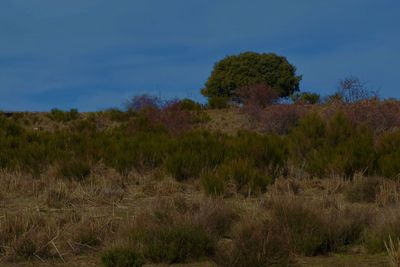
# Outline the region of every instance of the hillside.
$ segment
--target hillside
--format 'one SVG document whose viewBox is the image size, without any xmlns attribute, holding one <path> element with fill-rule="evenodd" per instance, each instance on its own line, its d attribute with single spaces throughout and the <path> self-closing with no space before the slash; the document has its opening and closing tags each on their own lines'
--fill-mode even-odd
<svg viewBox="0 0 400 267">
<path fill-rule="evenodd" d="M 400 235 L 400 214 L 398 210 L 400 198 L 399 165 L 400 137 L 398 117 L 399 103 L 389 102 L 371 102 L 355 105 L 275 105 L 257 113 L 242 109 L 184 109 L 144 110 L 132 113 L 113 110 L 94 113 L 83 113 L 54 111 L 50 113 L 19 113 L 0 117 L 0 258 L 2 266 L 98 266 L 102 264 L 127 264 L 122 266 L 168 266 L 268 266 L 275 264 L 282 266 L 391 266 L 385 247 L 390 238 L 396 243 Z"/>
</svg>

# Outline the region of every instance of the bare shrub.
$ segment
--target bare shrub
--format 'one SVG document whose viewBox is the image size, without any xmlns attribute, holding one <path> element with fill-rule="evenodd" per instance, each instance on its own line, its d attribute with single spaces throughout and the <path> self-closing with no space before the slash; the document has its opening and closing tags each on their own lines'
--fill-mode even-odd
<svg viewBox="0 0 400 267">
<path fill-rule="evenodd" d="M 396 101 L 379 101 L 374 99 L 372 100 L 368 100 L 356 103 L 342 107 L 342 108 L 346 115 L 352 122 L 361 124 L 365 124 L 374 129 L 374 132 L 378 134 L 393 128 L 400 126 L 400 103 Z"/>
<path fill-rule="evenodd" d="M 114 221 L 107 216 L 102 217 L 83 217 L 77 224 L 72 224 L 69 228 L 69 232 L 72 234 L 68 241 L 69 244 L 75 254 L 80 254 L 86 251 L 96 251 L 99 246 L 103 244 L 105 240 L 111 233 L 115 232 L 117 225 Z"/>
<path fill-rule="evenodd" d="M 358 78 L 354 76 L 349 76 L 338 82 L 339 86 L 338 93 L 346 103 L 353 103 L 369 99 L 373 97 L 377 97 L 377 92 L 367 89 L 365 83 L 364 83 Z"/>
<path fill-rule="evenodd" d="M 264 108 L 274 103 L 279 99 L 279 95 L 276 90 L 269 86 L 264 84 L 255 84 L 257 85 L 246 86 L 241 88 L 237 90 L 236 94 L 239 100 L 243 105 L 242 110 L 251 116 L 252 119 L 258 120 Z"/>
<path fill-rule="evenodd" d="M 57 256 L 50 242 L 57 237 L 57 233 L 55 224 L 51 220 L 47 220 L 43 217 L 35 213 L 25 214 L 19 213 L 12 215 L 8 214 L 0 219 L 0 255 L 7 259 L 12 261 L 43 258 L 45 259 Z"/>
<path fill-rule="evenodd" d="M 158 109 L 162 106 L 162 102 L 160 98 L 159 97 L 147 94 L 143 94 L 141 95 L 137 95 L 135 96 L 125 104 L 127 110 L 132 111 L 140 111 L 152 109 Z"/>
<path fill-rule="evenodd" d="M 300 105 L 292 105 L 282 104 L 280 105 L 273 105 L 266 108 L 262 113 L 260 117 L 260 126 L 262 130 L 266 132 L 270 132 L 278 134 L 287 134 L 291 128 L 295 127 L 300 119 L 305 116 L 308 112 L 308 107 Z"/>
</svg>

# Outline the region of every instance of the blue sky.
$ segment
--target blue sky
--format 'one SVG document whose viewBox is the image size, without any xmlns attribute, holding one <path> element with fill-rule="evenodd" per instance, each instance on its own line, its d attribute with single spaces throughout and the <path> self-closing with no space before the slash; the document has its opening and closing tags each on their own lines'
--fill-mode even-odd
<svg viewBox="0 0 400 267">
<path fill-rule="evenodd" d="M 56 0 L 2 0 L 0 4 L 0 110 L 48 110 L 54 107 L 66 109 L 75 107 L 83 111 L 97 110 L 109 107 L 118 107 L 132 95 L 144 93 L 156 94 L 166 98 L 179 97 L 188 97 L 204 102 L 199 92 L 211 71 L 214 63 L 227 55 L 248 51 L 273 52 L 286 56 L 303 76 L 301 87 L 302 91 L 313 91 L 326 95 L 335 91 L 338 80 L 349 75 L 356 75 L 373 89 L 379 89 L 382 96 L 400 98 L 398 83 L 400 64 L 400 1 L 396 0 L 218 0 Z"/>
</svg>

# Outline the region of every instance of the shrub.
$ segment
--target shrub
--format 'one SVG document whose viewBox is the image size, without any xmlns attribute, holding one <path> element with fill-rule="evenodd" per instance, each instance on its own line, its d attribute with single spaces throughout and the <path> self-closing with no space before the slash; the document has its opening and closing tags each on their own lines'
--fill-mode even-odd
<svg viewBox="0 0 400 267">
<path fill-rule="evenodd" d="M 238 102 L 243 104 L 242 108 L 250 117 L 250 118 L 254 119 L 258 121 L 263 109 L 267 106 L 272 104 L 276 102 L 279 98 L 279 94 L 274 89 L 269 86 L 262 84 L 257 84 L 255 85 L 251 85 L 240 88 L 234 92 L 236 93 Z"/>
<path fill-rule="evenodd" d="M 397 101 L 379 101 L 374 99 L 346 105 L 342 107 L 343 110 L 349 119 L 354 123 L 364 124 L 373 129 L 374 133 L 378 134 L 396 127 L 400 126 L 400 103 Z"/>
<path fill-rule="evenodd" d="M 67 122 L 73 120 L 75 120 L 79 118 L 79 113 L 77 109 L 70 109 L 69 113 L 56 108 L 53 108 L 48 115 L 51 120 L 59 122 Z"/>
<path fill-rule="evenodd" d="M 58 171 L 59 176 L 63 178 L 75 180 L 79 181 L 83 181 L 84 179 L 90 175 L 91 169 L 90 165 L 87 163 L 81 160 L 77 159 L 72 159 L 74 160 L 68 160 L 61 162 Z"/>
<path fill-rule="evenodd" d="M 104 111 L 104 114 L 109 117 L 110 120 L 119 122 L 123 122 L 128 120 L 130 115 L 129 112 L 125 112 L 119 109 L 115 108 L 111 108 Z"/>
<path fill-rule="evenodd" d="M 346 200 L 352 202 L 373 202 L 376 200 L 376 196 L 379 190 L 380 180 L 376 178 L 370 177 L 361 177 L 357 179 L 356 179 L 346 188 L 344 193 L 345 195 Z"/>
<path fill-rule="evenodd" d="M 208 99 L 208 104 L 209 108 L 216 109 L 224 109 L 229 107 L 229 99 L 225 97 L 219 97 L 215 96 Z"/>
<path fill-rule="evenodd" d="M 141 111 L 154 109 L 158 109 L 162 106 L 162 102 L 161 99 L 156 96 L 151 95 L 147 94 L 143 94 L 141 95 L 137 95 L 135 96 L 125 104 L 128 111 Z"/>
<path fill-rule="evenodd" d="M 378 139 L 377 151 L 378 155 L 378 162 L 379 172 L 385 176 L 391 178 L 398 177 L 400 174 L 400 131 L 396 131 L 394 132 L 386 133 Z"/>
<path fill-rule="evenodd" d="M 374 222 L 368 227 L 364 233 L 363 237 L 365 246 L 369 252 L 373 253 L 384 252 L 385 250 L 385 242 L 388 242 L 389 237 L 396 239 L 400 238 L 400 215 L 397 211 L 393 210 L 387 210 L 389 211 L 382 212 L 376 216 Z"/>
<path fill-rule="evenodd" d="M 202 109 L 202 105 L 201 104 L 190 99 L 184 98 L 186 99 L 184 99 L 177 101 L 177 105 L 180 107 L 178 108 L 182 110 L 193 111 L 199 111 Z"/>
<path fill-rule="evenodd" d="M 144 258 L 152 262 L 179 263 L 184 263 L 191 259 L 196 259 L 212 255 L 214 248 L 214 241 L 201 226 L 195 224 L 189 221 L 172 221 L 179 218 L 174 217 L 170 217 L 172 211 L 164 211 L 168 214 L 155 214 L 150 217 L 141 217 L 139 221 L 135 224 L 134 231 L 128 233 L 128 242 L 130 247 L 143 254 Z"/>
<path fill-rule="evenodd" d="M 198 225 L 202 227 L 208 234 L 216 239 L 220 237 L 224 236 L 230 233 L 231 227 L 238 217 L 235 210 L 231 206 L 227 204 L 221 199 L 202 199 L 199 204 L 195 203 L 194 204 L 197 208 L 192 211 L 193 221 Z"/>
<path fill-rule="evenodd" d="M 107 251 L 102 255 L 101 260 L 104 266 L 107 267 L 139 267 L 143 266 L 144 262 L 141 255 L 140 255 L 136 252 L 128 249 L 120 248 L 115 248 Z"/>
<path fill-rule="evenodd" d="M 377 93 L 366 88 L 365 84 L 356 77 L 354 76 L 349 76 L 340 81 L 339 82 L 339 89 L 337 93 L 341 96 L 343 100 L 349 103 L 353 103 L 371 98 L 377 96 Z"/>
<path fill-rule="evenodd" d="M 56 234 L 55 228 L 51 221 L 47 218 L 42 217 L 37 214 L 26 214 L 19 213 L 15 214 L 7 214 L 0 220 L 0 255 L 5 257 L 9 260 L 17 261 L 22 259 L 27 260 L 37 257 L 44 259 L 54 257 L 55 255 L 49 244 L 52 239 Z"/>
<path fill-rule="evenodd" d="M 241 131 L 236 138 L 233 138 L 230 143 L 230 150 L 229 158 L 236 160 L 237 159 L 244 159 L 253 162 L 257 168 L 265 172 L 269 176 L 275 179 L 280 173 L 284 167 L 287 160 L 287 155 L 288 153 L 286 141 L 282 137 L 270 134 L 271 135 L 262 135 L 257 133 L 245 131 Z"/>
<path fill-rule="evenodd" d="M 223 139 L 224 135 L 213 134 L 205 132 L 196 132 L 187 135 L 175 141 L 175 143 L 172 147 L 172 152 L 166 160 L 166 170 L 175 178 L 180 181 L 199 177 L 203 171 L 210 170 L 225 160 L 225 145 Z"/>
<path fill-rule="evenodd" d="M 235 184 L 238 191 L 246 195 L 256 194 L 260 192 L 264 192 L 268 185 L 272 183 L 272 178 L 265 175 L 259 170 L 258 170 L 254 164 L 248 160 L 241 159 L 226 163 L 222 165 L 216 170 L 216 174 L 217 180 L 227 181 L 231 181 Z"/>
<path fill-rule="evenodd" d="M 342 113 L 337 113 L 325 124 L 321 117 L 315 114 L 311 114 L 303 118 L 300 122 L 298 127 L 294 128 L 289 137 L 291 148 L 292 159 L 296 162 L 298 166 L 305 166 L 306 171 L 312 175 L 320 177 L 331 174 L 340 175 L 351 177 L 358 172 L 369 172 L 373 171 L 375 159 L 375 155 L 372 132 L 367 128 L 357 125 L 352 124 Z"/>
<path fill-rule="evenodd" d="M 297 201 L 289 199 L 285 200 L 281 199 L 274 203 L 272 207 L 273 215 L 273 219 L 283 228 L 280 230 L 287 234 L 291 246 L 295 252 L 307 256 L 313 256 L 319 254 L 323 254 L 329 251 L 329 229 L 316 210 L 309 209 Z"/>
<path fill-rule="evenodd" d="M 295 93 L 292 95 L 291 96 L 292 101 L 296 104 L 317 104 L 320 100 L 320 95 L 316 93 L 304 92 L 300 93 Z"/>
<path fill-rule="evenodd" d="M 284 134 L 288 134 L 291 129 L 297 126 L 300 119 L 306 115 L 307 111 L 304 107 L 296 105 L 278 104 L 280 105 L 273 105 L 267 108 L 261 113 L 259 121 L 260 122 L 260 126 L 263 131 L 270 132 L 283 135 Z"/>
<path fill-rule="evenodd" d="M 205 172 L 201 177 L 202 184 L 203 188 L 209 196 L 210 195 L 215 196 L 222 195 L 225 193 L 225 189 L 227 182 L 226 177 L 219 175 L 214 174 L 216 173 L 210 172 Z"/>
<path fill-rule="evenodd" d="M 248 221 L 237 228 L 233 236 L 233 241 L 231 245 L 225 244 L 226 245 L 221 244 L 218 250 L 215 258 L 216 262 L 222 266 L 235 266 L 239 267 L 252 266 L 256 267 L 273 266 L 288 266 L 290 261 L 290 252 L 285 239 L 287 237 L 280 232 L 272 223 L 268 222 L 261 223 L 261 222 Z"/>
</svg>

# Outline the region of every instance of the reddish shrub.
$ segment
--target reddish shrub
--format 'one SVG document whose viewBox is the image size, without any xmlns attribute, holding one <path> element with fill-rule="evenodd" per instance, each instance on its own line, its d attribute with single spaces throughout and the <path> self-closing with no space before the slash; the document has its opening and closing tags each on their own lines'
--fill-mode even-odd
<svg viewBox="0 0 400 267">
<path fill-rule="evenodd" d="M 260 125 L 263 131 L 276 133 L 279 134 L 287 134 L 289 130 L 293 127 L 297 125 L 299 119 L 303 117 L 308 113 L 309 107 L 304 105 L 296 105 L 282 104 L 280 105 L 275 105 L 268 107 L 262 112 L 260 121 Z"/>
<path fill-rule="evenodd" d="M 263 109 L 268 106 L 276 102 L 279 98 L 278 92 L 271 87 L 267 85 L 261 84 L 253 85 L 240 88 L 236 93 L 238 98 L 238 102 L 243 104 L 243 111 L 250 115 L 250 117 L 258 121 Z"/>
<path fill-rule="evenodd" d="M 400 126 L 400 102 L 396 101 L 387 101 L 369 100 L 345 106 L 345 112 L 347 116 L 352 122 L 365 124 L 371 127 L 376 132 L 382 132 L 391 129 L 391 128 Z"/>
</svg>

